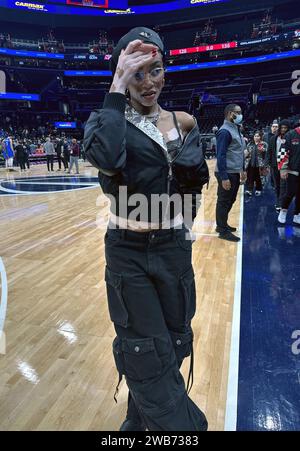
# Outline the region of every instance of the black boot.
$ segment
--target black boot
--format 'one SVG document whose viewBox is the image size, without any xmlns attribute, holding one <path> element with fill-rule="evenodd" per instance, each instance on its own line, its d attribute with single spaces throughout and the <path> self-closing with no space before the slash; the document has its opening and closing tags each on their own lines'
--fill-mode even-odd
<svg viewBox="0 0 300 451">
<path fill-rule="evenodd" d="M 231 232 L 229 230 L 225 232 L 219 234 L 219 238 L 225 240 L 233 242 L 239 242 L 240 240 L 240 238 L 236 236 Z"/>
<path fill-rule="evenodd" d="M 232 232 L 236 232 L 237 229 L 234 227 L 232 227 L 228 225 L 226 226 L 228 231 Z M 217 233 L 222 233 L 222 231 L 217 225 L 216 230 Z"/>
</svg>

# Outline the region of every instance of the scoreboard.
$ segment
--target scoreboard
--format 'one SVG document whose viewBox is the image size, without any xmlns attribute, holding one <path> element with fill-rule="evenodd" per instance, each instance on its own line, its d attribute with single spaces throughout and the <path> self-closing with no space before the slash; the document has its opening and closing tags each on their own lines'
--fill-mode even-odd
<svg viewBox="0 0 300 451">
<path fill-rule="evenodd" d="M 128 0 L 50 0 L 49 3 L 53 3 L 62 4 L 73 6 L 78 6 L 91 8 L 108 9 L 114 9 L 116 8 L 121 10 L 125 10 L 128 6 Z"/>
<path fill-rule="evenodd" d="M 0 7 L 12 8 L 21 10 L 34 11 L 45 13 L 75 15 L 85 15 L 104 16 L 129 15 L 163 13 L 188 8 L 194 8 L 228 2 L 232 0 L 172 0 L 162 3 L 158 0 L 157 3 L 144 3 L 134 6 L 129 6 L 128 0 L 0 0 Z"/>
<path fill-rule="evenodd" d="M 85 7 L 104 8 L 102 9 L 114 8 L 118 8 L 123 9 L 127 8 L 128 4 L 128 0 L 120 0 L 122 1 L 114 0 L 66 0 L 66 4 L 68 5 L 72 5 Z"/>
<path fill-rule="evenodd" d="M 69 5 L 86 6 L 91 7 L 104 8 L 108 8 L 109 6 L 109 1 L 107 0 L 66 0 L 66 3 Z"/>
</svg>

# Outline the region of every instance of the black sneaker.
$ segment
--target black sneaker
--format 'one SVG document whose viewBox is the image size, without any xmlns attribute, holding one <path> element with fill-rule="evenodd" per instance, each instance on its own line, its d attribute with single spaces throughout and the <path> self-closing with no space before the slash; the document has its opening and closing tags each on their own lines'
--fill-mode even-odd
<svg viewBox="0 0 300 451">
<path fill-rule="evenodd" d="M 225 232 L 219 234 L 219 238 L 222 239 L 233 242 L 239 242 L 240 240 L 240 238 L 236 236 L 231 232 L 229 230 Z"/>
<path fill-rule="evenodd" d="M 238 230 L 234 227 L 230 227 L 232 226 L 227 225 L 227 231 L 234 232 L 235 232 Z M 223 233 L 219 227 L 217 226 L 215 230 L 216 230 L 217 233 Z"/>
<path fill-rule="evenodd" d="M 146 431 L 146 426 L 142 423 L 139 422 L 135 420 L 130 419 L 126 419 L 122 424 L 119 430 L 122 431 Z"/>
</svg>

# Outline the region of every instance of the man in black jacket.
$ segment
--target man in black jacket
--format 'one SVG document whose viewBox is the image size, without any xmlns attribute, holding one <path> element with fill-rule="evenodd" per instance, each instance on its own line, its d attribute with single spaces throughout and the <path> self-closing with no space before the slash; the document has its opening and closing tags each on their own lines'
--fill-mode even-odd
<svg viewBox="0 0 300 451">
<path fill-rule="evenodd" d="M 61 161 L 63 161 L 64 167 L 64 169 L 66 169 L 66 165 L 63 156 L 64 144 L 62 139 L 60 138 L 58 138 L 55 145 L 55 151 L 57 155 L 58 163 L 59 168 L 58 169 L 57 171 L 61 171 Z"/>
<path fill-rule="evenodd" d="M 290 124 L 288 120 L 282 120 L 279 126 L 278 133 L 271 138 L 269 144 L 266 160 L 266 165 L 270 166 L 271 174 L 274 183 L 276 194 L 276 203 L 275 207 L 277 211 L 280 211 L 281 197 L 284 193 L 285 189 L 285 181 L 280 179 L 280 173 L 278 167 L 277 157 L 280 152 L 281 147 L 285 142 L 285 134 L 290 130 Z"/>
<path fill-rule="evenodd" d="M 281 209 L 278 220 L 281 224 L 285 224 L 288 209 L 294 197 L 295 197 L 295 208 L 293 220 L 294 224 L 300 225 L 300 127 L 296 123 L 296 128 L 287 133 L 284 150 L 285 150 L 285 156 L 280 165 L 280 174 L 282 179 L 287 181 L 287 189 L 286 194 L 282 197 Z"/>
<path fill-rule="evenodd" d="M 16 158 L 20 166 L 20 172 L 25 171 L 25 164 L 26 158 L 24 145 L 20 142 L 17 141 L 16 144 L 15 148 L 16 154 Z"/>
<path fill-rule="evenodd" d="M 273 122 L 270 128 L 270 131 L 269 131 L 264 134 L 263 140 L 267 143 L 269 147 L 271 138 L 277 135 L 278 131 L 278 129 L 279 125 L 277 121 L 273 121 Z"/>
<path fill-rule="evenodd" d="M 68 171 L 69 163 L 70 153 L 69 149 L 69 145 L 66 138 L 65 140 L 64 138 L 63 143 L 63 158 L 62 158 L 65 170 L 66 173 Z"/>
</svg>

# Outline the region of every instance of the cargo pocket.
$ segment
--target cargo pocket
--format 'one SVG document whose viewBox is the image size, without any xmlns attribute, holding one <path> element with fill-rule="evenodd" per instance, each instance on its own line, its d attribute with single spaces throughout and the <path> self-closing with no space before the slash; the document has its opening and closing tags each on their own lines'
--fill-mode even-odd
<svg viewBox="0 0 300 451">
<path fill-rule="evenodd" d="M 162 364 L 157 352 L 153 338 L 139 339 L 128 339 L 124 338 L 122 341 L 122 347 L 126 376 L 134 380 L 142 381 L 159 375 L 162 370 Z"/>
<path fill-rule="evenodd" d="M 184 333 L 180 333 L 172 331 L 169 331 L 172 341 L 176 356 L 179 367 L 181 366 L 183 360 L 191 354 L 193 339 L 193 332 L 191 331 Z"/>
<path fill-rule="evenodd" d="M 183 230 L 179 230 L 177 234 L 176 232 L 175 238 L 177 243 L 180 248 L 185 250 L 191 252 L 192 248 L 192 238 L 190 232 L 186 229 L 184 228 Z"/>
<path fill-rule="evenodd" d="M 183 296 L 184 321 L 185 326 L 186 324 L 187 326 L 195 314 L 196 310 L 196 293 L 194 275 L 193 267 L 191 266 L 189 270 L 184 273 L 180 278 L 180 285 Z"/>
<path fill-rule="evenodd" d="M 128 325 L 128 313 L 124 301 L 122 293 L 122 276 L 112 271 L 106 266 L 105 271 L 105 277 L 107 293 L 109 311 L 111 320 L 116 324 L 126 328 Z"/>
</svg>

